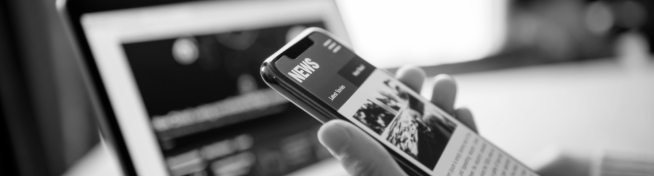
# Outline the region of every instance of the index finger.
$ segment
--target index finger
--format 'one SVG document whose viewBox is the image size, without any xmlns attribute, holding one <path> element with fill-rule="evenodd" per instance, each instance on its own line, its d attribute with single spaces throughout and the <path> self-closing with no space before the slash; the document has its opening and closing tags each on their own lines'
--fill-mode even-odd
<svg viewBox="0 0 654 176">
<path fill-rule="evenodd" d="M 399 68 L 396 73 L 396 78 L 401 82 L 408 86 L 410 88 L 414 90 L 415 92 L 420 93 L 423 83 L 426 77 L 426 75 L 424 71 L 420 68 L 415 66 L 408 66 L 406 65 Z"/>
</svg>

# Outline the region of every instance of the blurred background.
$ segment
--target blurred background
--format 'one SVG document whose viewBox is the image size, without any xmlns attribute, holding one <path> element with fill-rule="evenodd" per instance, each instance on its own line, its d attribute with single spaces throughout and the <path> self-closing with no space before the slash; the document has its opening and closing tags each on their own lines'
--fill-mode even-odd
<svg viewBox="0 0 654 176">
<path fill-rule="evenodd" d="M 456 105 L 468 107 L 474 112 L 481 135 L 530 166 L 547 170 L 551 161 L 577 164 L 579 175 L 653 175 L 654 157 L 654 78 L 653 45 L 654 3 L 647 0 L 438 0 L 427 1 L 409 0 L 373 1 L 369 0 L 336 0 L 336 4 L 354 50 L 373 64 L 393 71 L 406 63 L 423 67 L 429 77 L 444 73 L 453 75 L 459 84 L 459 94 Z M 118 174 L 116 160 L 102 147 L 94 111 L 76 59 L 80 56 L 55 9 L 55 0 L 1 0 L 0 5 L 0 139 L 0 171 L 5 175 L 82 175 L 92 173 Z M 214 140 L 256 140 L 250 147 L 260 159 L 260 150 L 283 151 L 283 147 L 272 147 L 272 142 L 256 142 L 258 133 L 275 133 L 287 143 L 308 145 L 313 153 L 310 159 L 278 160 L 272 157 L 269 165 L 258 163 L 260 168 L 243 171 L 242 175 L 324 174 L 329 175 L 345 174 L 338 164 L 314 140 L 318 122 L 299 112 L 284 109 L 252 115 L 255 120 L 222 122 L 207 128 L 215 131 L 234 132 L 233 136 L 226 135 Z M 229 91 L 242 93 L 265 88 L 256 74 L 260 62 L 282 45 L 302 26 L 325 26 L 319 22 L 308 23 L 217 34 L 187 36 L 158 42 L 173 45 L 175 41 L 195 43 L 203 57 L 217 57 L 222 66 L 213 69 L 211 60 L 203 61 L 197 68 L 219 73 L 251 68 L 251 77 L 234 76 L 223 78 L 233 80 L 234 89 Z M 151 78 L 167 70 L 151 69 L 147 60 L 131 60 L 132 68 L 143 71 L 135 74 L 139 85 L 157 85 L 156 78 Z M 146 101 L 160 102 L 172 99 L 183 101 L 187 94 L 150 91 L 157 88 L 140 88 L 142 92 L 151 92 Z M 184 153 L 186 149 L 178 149 L 174 144 L 195 139 L 183 139 L 172 142 L 160 139 L 161 144 L 171 156 Z M 148 108 L 151 114 L 164 115 L 173 109 L 186 106 L 162 103 Z M 294 123 L 281 123 L 282 113 L 299 113 L 305 121 Z M 127 53 L 139 58 L 139 48 L 143 43 L 134 42 L 124 46 Z M 224 98 L 219 95 L 207 97 L 197 95 L 196 105 Z M 179 170 L 175 175 L 184 175 L 211 171 Z M 254 87 L 235 85 L 254 78 Z M 225 53 L 224 48 L 230 49 L 231 55 L 222 59 L 215 53 Z M 169 47 L 148 52 L 175 53 Z M 183 135 L 179 133 L 167 133 L 169 139 Z M 307 127 L 289 131 L 287 127 L 299 126 Z M 256 125 L 280 122 L 263 128 Z M 233 130 L 253 128 L 243 133 Z M 431 90 L 428 83 L 423 90 Z M 244 58 L 248 61 L 233 61 Z"/>
</svg>

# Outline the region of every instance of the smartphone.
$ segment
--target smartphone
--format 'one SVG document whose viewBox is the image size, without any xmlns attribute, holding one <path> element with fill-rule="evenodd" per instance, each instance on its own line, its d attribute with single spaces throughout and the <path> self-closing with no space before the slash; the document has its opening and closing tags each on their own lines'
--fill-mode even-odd
<svg viewBox="0 0 654 176">
<path fill-rule="evenodd" d="M 532 176 L 539 175 L 471 130 L 460 122 L 403 84 L 392 75 L 384 70 L 375 67 L 357 55 L 345 44 L 325 30 L 318 28 L 308 28 L 281 49 L 268 58 L 262 65 L 261 72 L 263 79 L 268 85 L 308 113 L 323 123 L 333 119 L 340 119 L 350 122 L 368 134 L 385 147 L 404 170 L 411 175 L 476 176 Z"/>
</svg>

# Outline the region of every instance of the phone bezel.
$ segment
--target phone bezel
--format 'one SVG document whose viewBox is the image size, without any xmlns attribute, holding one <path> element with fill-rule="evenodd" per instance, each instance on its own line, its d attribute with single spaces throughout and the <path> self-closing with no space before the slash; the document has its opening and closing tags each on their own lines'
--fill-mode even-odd
<svg viewBox="0 0 654 176">
<path fill-rule="evenodd" d="M 352 50 L 346 43 L 341 41 L 330 33 L 325 30 L 320 28 L 313 27 L 305 30 L 282 48 L 265 60 L 261 68 L 262 78 L 270 87 L 279 92 L 293 103 L 322 123 L 335 119 L 345 120 L 351 123 L 350 120 L 343 116 L 334 109 L 332 108 L 324 108 L 330 106 L 313 95 L 288 78 L 284 76 L 282 72 L 277 69 L 274 64 L 277 60 L 281 59 L 290 48 L 303 39 L 316 32 L 329 36 L 333 40 L 341 44 L 347 49 Z M 426 173 L 406 159 L 387 146 L 383 145 L 395 159 L 403 170 L 411 175 L 430 175 Z M 374 136 L 373 139 L 377 140 Z M 362 128 L 356 125 L 358 128 Z"/>
</svg>

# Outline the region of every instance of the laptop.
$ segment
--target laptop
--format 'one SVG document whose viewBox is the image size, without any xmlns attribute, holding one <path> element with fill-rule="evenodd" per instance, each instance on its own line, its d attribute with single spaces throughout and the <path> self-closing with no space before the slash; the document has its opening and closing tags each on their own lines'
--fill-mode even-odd
<svg viewBox="0 0 654 176">
<path fill-rule="evenodd" d="M 114 0 L 110 1 L 90 0 L 58 0 L 57 5 L 80 54 L 79 61 L 85 78 L 107 147 L 117 156 L 123 173 L 129 175 L 287 175 L 315 165 L 331 158 L 329 152 L 319 144 L 315 134 L 320 124 L 265 85 L 259 75 L 260 63 L 306 27 L 319 27 L 326 28 L 348 42 L 348 37 L 334 0 L 208 1 L 172 0 Z"/>
</svg>

